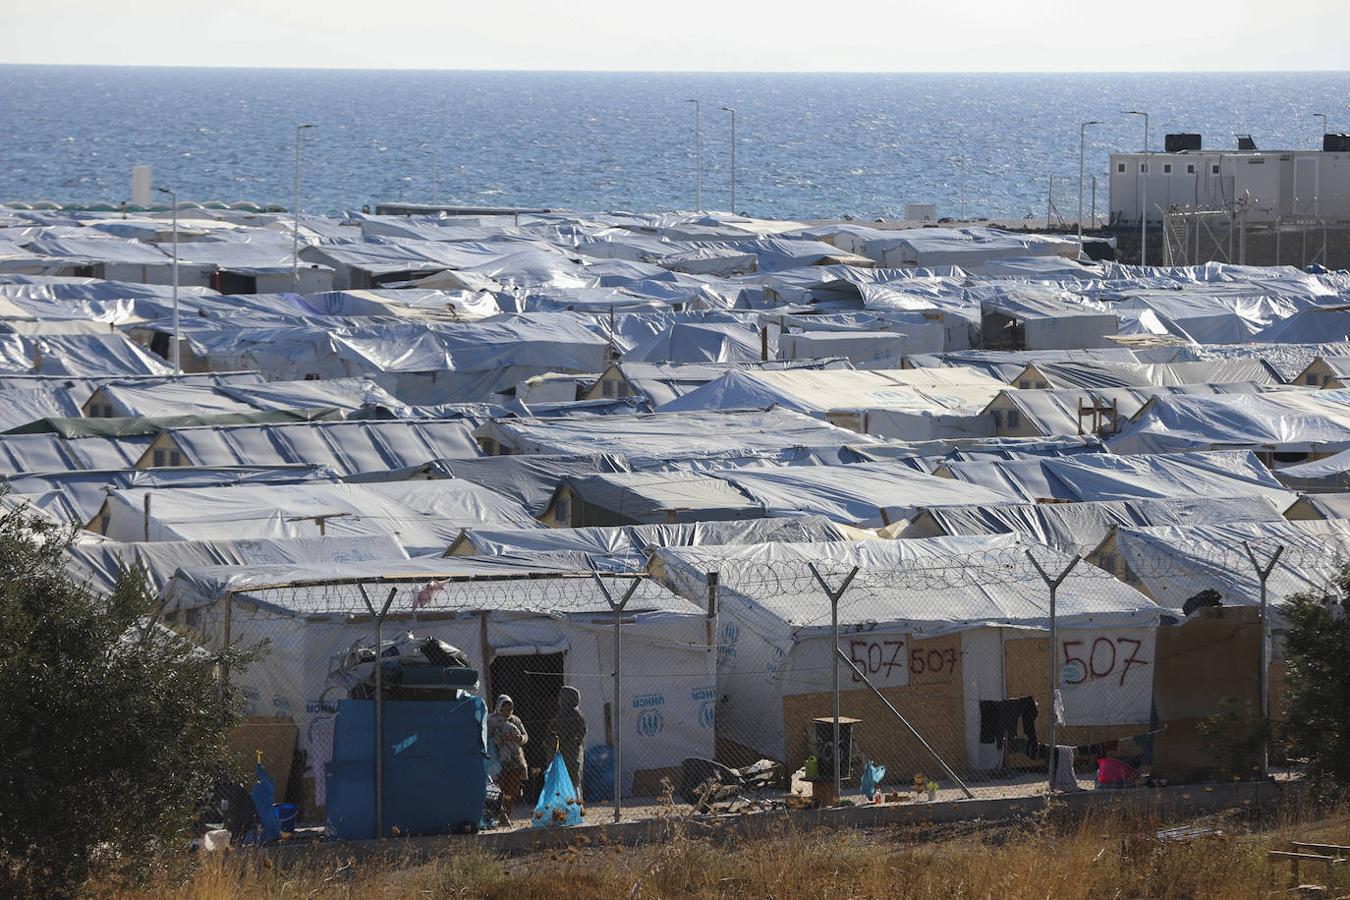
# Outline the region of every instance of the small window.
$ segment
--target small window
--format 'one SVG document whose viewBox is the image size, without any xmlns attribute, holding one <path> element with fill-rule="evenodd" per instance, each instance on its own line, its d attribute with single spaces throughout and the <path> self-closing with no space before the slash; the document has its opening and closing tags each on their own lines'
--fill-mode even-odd
<svg viewBox="0 0 1350 900">
<path fill-rule="evenodd" d="M 1188 174 L 1196 174 L 1196 169 L 1194 164 L 1187 164 L 1186 170 Z"/>
<path fill-rule="evenodd" d="M 1021 380 L 1018 385 L 1019 389 L 1025 390 L 1030 389 L 1032 384 L 1030 380 Z"/>
<path fill-rule="evenodd" d="M 1123 174 L 1126 170 L 1126 165 L 1123 163 L 1117 163 L 1117 172 Z"/>
<path fill-rule="evenodd" d="M 1007 414 L 1007 427 L 1010 429 L 1014 429 L 1020 427 L 1020 411 L 1015 409 L 1013 410 L 1009 410 Z"/>
<path fill-rule="evenodd" d="M 169 457 L 169 465 L 171 466 L 178 467 L 183 465 L 181 453 L 175 450 L 170 452 Z"/>
<path fill-rule="evenodd" d="M 1163 174 L 1170 174 L 1172 171 L 1172 164 L 1163 164 Z"/>
<path fill-rule="evenodd" d="M 1314 373 L 1310 373 L 1307 377 L 1306 382 L 1308 386 L 1318 386 L 1321 382 L 1321 375 Z"/>
<path fill-rule="evenodd" d="M 152 456 L 153 466 L 156 467 L 163 467 L 165 464 L 165 451 L 161 449 L 155 449 Z"/>
<path fill-rule="evenodd" d="M 1140 172 L 1144 174 L 1148 173 L 1148 163 L 1141 163 L 1140 168 Z"/>
<path fill-rule="evenodd" d="M 1252 159 L 1248 159 L 1247 161 L 1249 165 L 1264 164 L 1265 160 L 1261 158 L 1254 158 Z"/>
<path fill-rule="evenodd" d="M 1217 164 L 1211 164 L 1211 175 L 1218 175 L 1220 171 L 1220 166 Z"/>
<path fill-rule="evenodd" d="M 571 524 L 571 511 L 569 498 L 564 495 L 560 495 L 555 505 L 555 521 L 565 526 Z"/>
</svg>

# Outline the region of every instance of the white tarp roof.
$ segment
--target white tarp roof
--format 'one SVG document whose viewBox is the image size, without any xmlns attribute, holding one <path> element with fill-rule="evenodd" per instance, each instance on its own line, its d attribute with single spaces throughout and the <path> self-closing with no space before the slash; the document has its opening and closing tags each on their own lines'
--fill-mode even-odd
<svg viewBox="0 0 1350 900">
<path fill-rule="evenodd" d="M 224 540 L 242 538 L 316 537 L 320 531 L 314 517 L 325 516 L 325 534 L 339 536 L 392 534 L 411 554 L 442 552 L 465 527 L 501 525 L 529 527 L 536 521 L 520 504 L 461 479 L 373 484 L 302 484 L 163 490 L 119 490 L 109 493 L 107 536 L 120 541 L 140 540 L 146 532 L 146 504 L 149 500 L 149 540 Z"/>
<path fill-rule="evenodd" d="M 830 601 L 811 576 L 806 564 L 811 563 L 836 586 L 854 565 L 862 570 L 839 605 L 841 625 L 891 626 L 928 636 L 993 624 L 1046 628 L 1050 608 L 1046 586 L 1024 555 L 1029 548 L 1046 570 L 1060 572 L 1070 559 L 1058 551 L 1001 535 L 990 537 L 949 537 L 910 540 L 738 545 L 658 549 L 655 554 L 665 580 L 689 598 L 706 596 L 706 573 L 720 571 L 719 603 L 755 607 L 789 626 L 797 638 L 830 633 Z M 1087 565 L 1072 571 L 1057 591 L 1057 617 L 1061 627 L 1156 624 L 1159 610 L 1148 598 Z M 988 574 L 1002 563 L 1007 569 L 997 581 Z M 973 559 L 980 561 L 963 575 L 958 570 Z"/>
<path fill-rule="evenodd" d="M 1157 396 L 1135 419 L 1133 423 L 1107 442 L 1114 453 L 1173 453 L 1181 451 L 1228 448 L 1251 448 L 1290 452 L 1336 452 L 1350 448 L 1350 390 L 1326 390 L 1313 392 L 1291 391 L 1225 396 Z"/>
</svg>

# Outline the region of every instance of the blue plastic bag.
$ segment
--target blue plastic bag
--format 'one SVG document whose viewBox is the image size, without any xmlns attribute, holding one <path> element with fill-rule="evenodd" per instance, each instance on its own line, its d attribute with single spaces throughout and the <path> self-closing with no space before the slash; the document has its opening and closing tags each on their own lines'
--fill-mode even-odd
<svg viewBox="0 0 1350 900">
<path fill-rule="evenodd" d="M 870 798 L 875 793 L 886 773 L 886 765 L 874 764 L 870 759 L 867 759 L 864 768 L 860 783 L 862 794 Z"/>
<path fill-rule="evenodd" d="M 531 828 L 580 825 L 582 821 L 580 798 L 560 753 L 555 753 L 555 757 L 545 772 L 543 786 L 531 820 Z"/>
</svg>

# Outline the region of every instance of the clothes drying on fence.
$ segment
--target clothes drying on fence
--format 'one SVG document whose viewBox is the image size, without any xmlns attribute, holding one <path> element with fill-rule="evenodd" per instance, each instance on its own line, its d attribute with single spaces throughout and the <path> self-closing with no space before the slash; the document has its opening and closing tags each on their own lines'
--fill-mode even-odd
<svg viewBox="0 0 1350 900">
<path fill-rule="evenodd" d="M 1018 736 L 1019 725 L 1028 743 L 1033 746 L 1038 743 L 1035 723 L 1038 716 L 1036 702 L 1030 695 L 1022 698 L 979 702 L 980 716 L 980 743 L 994 743 L 1000 750 L 1010 744 L 1013 738 Z"/>
</svg>

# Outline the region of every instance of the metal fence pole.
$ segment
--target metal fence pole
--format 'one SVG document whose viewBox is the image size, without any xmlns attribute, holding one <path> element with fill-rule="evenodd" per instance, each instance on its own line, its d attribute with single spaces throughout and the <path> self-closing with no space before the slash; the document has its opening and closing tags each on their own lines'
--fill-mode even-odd
<svg viewBox="0 0 1350 900">
<path fill-rule="evenodd" d="M 1075 555 L 1068 565 L 1056 576 L 1052 578 L 1043 568 L 1028 549 L 1026 555 L 1049 588 L 1049 646 L 1048 659 L 1049 663 L 1050 733 L 1051 739 L 1047 775 L 1049 788 L 1053 791 L 1054 773 L 1057 760 L 1058 723 L 1057 704 L 1059 676 L 1057 658 L 1057 588 L 1081 560 L 1081 556 Z"/>
<path fill-rule="evenodd" d="M 374 714 L 375 722 L 374 777 L 375 833 L 376 838 L 384 837 L 383 816 L 383 733 L 382 622 L 391 605 L 397 591 L 397 587 L 391 587 L 382 608 L 377 612 L 368 595 L 363 584 L 357 584 L 364 602 L 374 619 L 375 629 L 375 681 Z"/>
<path fill-rule="evenodd" d="M 614 749 L 614 821 L 619 823 L 621 816 L 622 758 L 620 691 L 621 630 L 622 614 L 628 602 L 642 581 L 641 577 L 634 579 L 621 600 L 616 602 L 598 574 L 593 574 L 593 578 L 614 614 L 614 661 L 613 684 L 613 727 Z M 582 785 L 576 785 L 578 792 L 582 791 Z"/>
<path fill-rule="evenodd" d="M 222 627 L 223 635 L 221 666 L 221 672 L 222 690 L 228 688 L 230 672 L 230 665 L 229 658 L 232 639 L 232 594 L 227 592 L 222 595 L 223 609 L 223 623 Z"/>
<path fill-rule="evenodd" d="M 833 759 L 835 795 L 837 800 L 842 791 L 842 776 L 840 756 L 840 716 L 839 656 L 836 652 L 831 654 L 832 664 L 832 755 Z M 808 566 L 819 585 L 829 598 L 831 605 L 831 636 L 833 648 L 838 651 L 839 641 L 838 601 L 844 594 L 859 571 L 859 567 L 853 567 L 838 590 L 832 590 L 820 575 L 814 564 L 810 562 Z"/>
<path fill-rule="evenodd" d="M 1270 723 L 1269 696 L 1269 685 L 1270 647 L 1271 635 L 1269 623 L 1267 581 L 1284 550 L 1284 545 L 1278 546 L 1268 562 L 1264 567 L 1259 563 L 1253 550 L 1248 542 L 1244 541 L 1243 545 L 1257 575 L 1260 587 L 1260 601 L 1261 645 L 1259 657 L 1259 693 L 1262 721 L 1268 731 Z M 1263 737 L 1260 764 L 1260 773 L 1263 777 L 1268 773 L 1269 755 L 1268 738 Z"/>
</svg>

